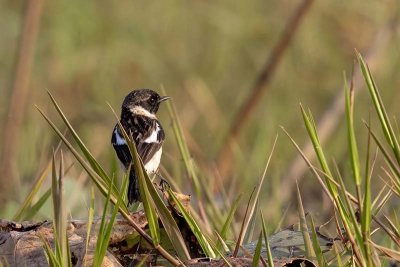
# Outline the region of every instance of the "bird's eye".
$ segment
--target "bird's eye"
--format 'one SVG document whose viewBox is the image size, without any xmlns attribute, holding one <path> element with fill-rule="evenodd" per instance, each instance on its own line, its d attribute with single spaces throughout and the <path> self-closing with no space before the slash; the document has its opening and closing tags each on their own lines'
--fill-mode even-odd
<svg viewBox="0 0 400 267">
<path fill-rule="evenodd" d="M 149 101 L 151 105 L 152 104 L 155 104 L 156 103 L 156 99 L 153 97 L 151 97 Z"/>
</svg>

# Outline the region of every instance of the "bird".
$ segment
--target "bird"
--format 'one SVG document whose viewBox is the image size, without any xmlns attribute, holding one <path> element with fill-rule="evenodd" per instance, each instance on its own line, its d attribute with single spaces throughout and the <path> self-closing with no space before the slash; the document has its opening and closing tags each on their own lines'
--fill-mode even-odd
<svg viewBox="0 0 400 267">
<path fill-rule="evenodd" d="M 130 92 L 125 98 L 121 107 L 120 123 L 131 140 L 136 146 L 138 154 L 142 161 L 147 174 L 153 174 L 157 172 L 160 163 L 162 152 L 162 146 L 165 139 L 165 133 L 156 115 L 160 105 L 164 101 L 171 98 L 168 96 L 161 96 L 156 92 L 150 89 L 137 89 Z M 129 150 L 128 145 L 122 133 L 118 123 L 117 123 L 112 131 L 111 142 L 118 158 L 125 170 L 128 170 L 132 162 L 132 157 Z M 135 169 L 140 166 L 131 166 L 129 176 L 129 182 L 127 194 L 128 200 L 128 205 L 141 201 L 138 178 L 135 173 Z"/>
</svg>

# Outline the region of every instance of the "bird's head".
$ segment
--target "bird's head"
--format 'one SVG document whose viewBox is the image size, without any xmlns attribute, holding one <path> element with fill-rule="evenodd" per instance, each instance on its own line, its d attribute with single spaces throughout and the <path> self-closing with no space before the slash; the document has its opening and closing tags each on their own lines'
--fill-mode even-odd
<svg viewBox="0 0 400 267">
<path fill-rule="evenodd" d="M 150 114 L 154 114 L 158 111 L 160 103 L 170 98 L 169 96 L 161 96 L 156 92 L 152 90 L 148 89 L 138 89 L 133 91 L 126 96 L 122 105 L 122 109 L 128 109 L 135 113 L 135 111 L 143 110 L 149 112 Z"/>
</svg>

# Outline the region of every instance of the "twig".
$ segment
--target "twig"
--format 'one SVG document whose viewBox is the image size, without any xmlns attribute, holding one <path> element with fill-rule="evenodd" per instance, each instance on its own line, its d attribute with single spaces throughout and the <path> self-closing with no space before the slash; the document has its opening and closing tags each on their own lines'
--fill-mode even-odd
<svg viewBox="0 0 400 267">
<path fill-rule="evenodd" d="M 248 120 L 256 107 L 259 103 L 263 95 L 266 91 L 267 87 L 266 87 L 271 80 L 275 71 L 280 63 L 302 20 L 312 4 L 313 0 L 304 0 L 298 7 L 291 18 L 289 19 L 280 39 L 278 41 L 270 53 L 260 74 L 255 81 L 248 98 L 237 112 L 227 136 L 221 148 L 217 161 L 217 165 L 221 176 L 225 177 L 229 174 L 233 158 L 233 154 L 232 147 L 239 136 L 243 128 L 243 126 Z"/>
</svg>

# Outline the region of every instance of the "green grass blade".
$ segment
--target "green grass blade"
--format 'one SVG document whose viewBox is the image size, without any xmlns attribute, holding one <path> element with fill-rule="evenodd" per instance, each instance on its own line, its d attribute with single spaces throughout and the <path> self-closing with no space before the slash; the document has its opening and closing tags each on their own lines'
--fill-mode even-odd
<svg viewBox="0 0 400 267">
<path fill-rule="evenodd" d="M 157 192 L 153 184 L 149 178 L 145 176 L 147 186 L 149 189 L 150 194 L 155 204 L 159 217 L 168 236 L 179 258 L 185 261 L 190 259 L 190 255 L 183 238 L 179 228 L 171 214 L 169 210 L 166 206 Z"/>
<path fill-rule="evenodd" d="M 21 219 L 21 221 L 27 221 L 32 220 L 32 219 L 39 211 L 42 207 L 47 201 L 51 195 L 51 188 L 49 188 L 36 202 L 35 204 L 30 207 L 27 211 L 23 213 L 23 215 Z"/>
<path fill-rule="evenodd" d="M 361 209 L 361 230 L 363 238 L 364 245 L 364 249 L 368 255 L 371 255 L 371 251 L 369 243 L 370 235 L 370 227 L 372 218 L 371 189 L 371 182 L 372 174 L 376 158 L 376 156 L 370 170 L 369 168 L 370 156 L 371 134 L 368 134 L 367 151 L 366 161 L 365 165 L 366 167 L 365 172 L 364 195 L 362 204 Z"/>
<path fill-rule="evenodd" d="M 384 195 L 383 195 L 387 186 L 384 186 L 379 192 L 375 198 L 371 205 L 371 213 L 375 215 L 377 215 L 389 199 L 392 195 L 392 191 L 389 189 L 387 193 Z"/>
<path fill-rule="evenodd" d="M 323 253 L 321 249 L 321 247 L 316 230 L 316 229 L 312 215 L 310 218 L 311 228 L 313 249 L 314 249 L 318 263 L 318 266 L 325 267 L 323 266 L 327 266 L 327 262 L 326 261 Z"/>
<path fill-rule="evenodd" d="M 196 197 L 200 199 L 202 194 L 201 193 L 202 191 L 200 181 L 196 169 L 194 162 L 190 154 L 183 132 L 177 113 L 172 101 L 167 101 L 167 108 L 169 112 L 170 116 L 172 120 L 172 125 L 176 140 L 181 154 L 187 171 L 193 182 L 196 195 Z M 166 94 L 164 87 L 161 87 L 161 90 L 164 95 Z"/>
<path fill-rule="evenodd" d="M 384 169 L 384 171 L 386 175 L 391 183 L 392 184 L 388 183 L 387 184 L 392 192 L 399 197 L 400 197 L 400 179 L 398 179 L 396 174 L 395 173 L 395 169 L 394 171 L 391 167 L 390 169 L 390 172 Z"/>
<path fill-rule="evenodd" d="M 199 243 L 207 257 L 214 258 L 216 257 L 215 254 L 214 250 L 212 248 L 203 232 L 199 227 L 196 222 L 193 218 L 186 210 L 182 204 L 177 198 L 170 188 L 169 190 L 168 188 L 168 192 L 176 204 L 180 212 L 189 226 Z"/>
<path fill-rule="evenodd" d="M 255 197 L 251 206 L 250 207 L 249 215 L 248 218 L 245 223 L 243 229 L 245 235 L 248 235 L 248 227 L 251 221 L 254 220 L 254 216 L 256 208 L 256 204 L 258 203 L 261 190 L 269 165 L 270 162 L 278 139 L 278 134 L 275 138 L 271 151 L 269 155 L 261 178 L 256 188 L 256 192 Z"/>
<path fill-rule="evenodd" d="M 326 173 L 329 177 L 333 177 L 326 159 L 322 149 L 321 143 L 320 143 L 317 132 L 314 120 L 310 111 L 308 115 L 301 105 L 300 104 L 301 111 L 306 128 L 313 145 L 316 155 L 324 173 Z M 330 193 L 333 197 L 334 199 L 336 198 L 338 194 L 336 186 L 328 179 L 325 179 L 327 187 Z"/>
<path fill-rule="evenodd" d="M 249 243 L 253 241 L 253 236 L 256 225 L 257 220 L 255 211 L 252 215 L 251 213 L 251 218 L 249 215 L 248 225 L 246 229 L 245 234 L 243 240 L 243 244 L 245 244 Z M 257 201 L 254 206 L 255 208 L 255 210 L 259 210 L 259 201 Z"/>
<path fill-rule="evenodd" d="M 96 256 L 98 259 L 97 261 L 98 265 L 93 265 L 97 267 L 102 267 L 102 263 L 107 251 L 110 238 L 113 226 L 119 209 L 119 206 L 123 198 L 119 198 L 116 204 L 113 209 L 113 211 L 107 224 L 105 224 L 101 234 L 101 242 L 99 248 L 96 247 Z M 128 178 L 128 175 L 126 175 L 123 186 L 126 186 Z M 104 222 L 107 215 L 107 213 L 103 214 L 103 215 L 102 222 L 104 218 Z M 111 199 L 107 199 L 107 203 L 109 203 Z M 110 183 L 110 189 L 112 185 Z M 104 210 L 107 211 L 106 207 Z M 111 188 L 109 191 L 111 192 Z"/>
<path fill-rule="evenodd" d="M 108 192 L 106 200 L 103 208 L 103 212 L 101 221 L 98 234 L 98 238 L 96 244 L 94 256 L 93 261 L 93 266 L 95 267 L 99 267 L 103 264 L 102 263 L 105 253 L 103 256 L 102 252 L 105 242 L 106 244 L 105 235 L 105 231 L 107 223 L 107 217 L 108 207 L 110 202 L 111 196 L 111 190 L 108 190 Z M 110 182 L 109 188 L 111 188 L 114 181 L 114 177 L 113 177 Z"/>
<path fill-rule="evenodd" d="M 345 204 L 345 206 L 342 204 L 339 210 L 346 210 L 346 215 L 342 214 L 342 220 L 350 240 L 350 236 L 354 236 L 353 251 L 360 264 L 365 264 L 365 260 L 368 260 L 369 255 L 367 255 L 363 245 L 363 240 L 361 230 L 358 222 L 355 216 L 355 212 L 349 199 L 346 193 L 345 194 L 346 189 L 343 180 L 339 174 L 338 179 L 340 183 L 340 187 L 342 192 L 343 197 L 343 201 L 340 202 Z M 362 253 L 362 256 L 359 252 L 359 249 Z"/>
<path fill-rule="evenodd" d="M 94 217 L 94 213 L 95 197 L 94 187 L 92 186 L 91 185 L 90 194 L 90 204 L 88 212 L 88 218 L 86 238 L 85 251 L 84 257 L 83 257 L 85 260 L 86 261 L 86 257 L 89 245 L 90 237 L 91 235 L 92 225 Z M 86 263 L 85 261 L 84 264 L 86 267 Z"/>
<path fill-rule="evenodd" d="M 360 185 L 361 187 L 360 167 L 358 151 L 355 132 L 354 129 L 354 93 L 353 88 L 349 88 L 346 81 L 346 77 L 344 75 L 344 85 L 346 105 L 345 104 L 346 110 L 347 132 L 349 152 L 350 152 L 350 158 L 354 181 L 356 186 L 358 199 L 359 203 L 361 203 L 361 193 Z"/>
<path fill-rule="evenodd" d="M 157 192 L 157 191 L 149 177 L 145 171 L 144 174 L 144 181 L 148 190 L 152 200 L 155 204 L 156 209 L 158 212 L 159 217 L 168 236 L 177 254 L 181 259 L 186 260 L 190 260 L 190 255 L 186 247 L 186 245 L 178 226 L 176 223 L 169 210 Z"/>
<path fill-rule="evenodd" d="M 61 240 L 61 248 L 64 267 L 65 266 L 71 267 L 72 266 L 69 247 L 67 229 L 67 216 L 65 203 L 64 196 L 64 191 L 63 187 L 64 179 L 64 158 L 62 150 L 60 152 L 60 156 L 58 176 L 59 177 L 58 182 L 58 188 L 60 199 L 59 203 L 60 205 L 60 219 L 61 217 L 59 231 L 60 229 L 59 236 L 61 237 L 60 242 Z"/>
<path fill-rule="evenodd" d="M 313 249 L 310 237 L 306 219 L 304 210 L 301 197 L 300 191 L 296 180 L 297 196 L 298 212 L 300 223 L 300 227 L 303 237 L 306 255 L 306 258 L 312 260 L 315 258 L 315 253 Z"/>
<path fill-rule="evenodd" d="M 99 174 L 99 176 L 106 180 L 106 183 L 109 184 L 110 180 L 110 179 L 105 172 L 101 166 L 92 155 L 72 126 L 62 111 L 60 107 L 55 99 L 49 91 L 48 94 L 54 106 L 67 127 L 71 133 L 74 139 L 78 145 L 85 157 L 88 161 L 94 171 Z"/>
<path fill-rule="evenodd" d="M 260 232 L 256 247 L 253 258 L 252 265 L 250 266 L 254 267 L 258 267 L 259 265 L 261 253 L 262 245 L 262 241 L 263 237 L 262 232 Z"/>
<path fill-rule="evenodd" d="M 68 234 L 66 230 L 65 234 L 66 246 L 66 252 L 65 256 L 66 254 L 67 265 L 68 267 L 72 267 L 73 266 L 72 263 L 72 257 L 69 255 L 71 255 L 70 244 L 69 246 Z"/>
<path fill-rule="evenodd" d="M 51 186 L 50 188 L 46 190 L 40 198 L 32 205 L 22 213 L 22 218 L 19 219 L 19 221 L 27 221 L 32 220 L 32 219 L 39 211 L 42 207 L 47 201 L 51 195 Z M 72 163 L 69 168 L 65 171 L 64 175 L 66 174 L 73 165 Z M 50 161 L 50 165 L 51 167 L 51 163 Z"/>
<path fill-rule="evenodd" d="M 233 217 L 238 207 L 238 205 L 242 196 L 242 194 L 239 194 L 239 195 L 234 202 L 230 210 L 224 224 L 219 232 L 219 234 L 223 240 L 226 240 L 229 227 L 231 227 L 231 222 L 232 224 Z"/>
<path fill-rule="evenodd" d="M 241 228 L 239 234 L 238 240 L 236 242 L 235 248 L 233 253 L 233 257 L 236 257 L 242 244 L 245 230 L 245 226 L 248 213 L 252 197 L 254 193 L 255 189 L 256 188 L 254 188 L 251 194 L 247 204 L 245 214 L 242 223 Z"/>
<path fill-rule="evenodd" d="M 232 265 L 227 259 L 224 254 L 224 253 L 221 252 L 215 245 L 216 244 L 213 244 L 212 240 L 209 240 L 209 243 L 214 250 L 218 255 L 224 262 L 227 266 L 232 267 L 233 267 Z M 216 232 L 217 236 L 219 236 L 218 233 L 217 234 Z"/>
<path fill-rule="evenodd" d="M 50 170 L 52 165 L 51 161 L 50 161 L 44 170 L 35 182 L 30 190 L 28 195 L 19 209 L 13 217 L 14 222 L 15 221 L 20 221 L 24 219 L 24 214 L 32 211 L 32 209 L 31 205 L 34 198 L 36 196 L 40 189 L 42 185 Z"/>
<path fill-rule="evenodd" d="M 396 163 L 390 156 L 388 152 L 386 150 L 383 144 L 377 137 L 373 131 L 371 130 L 369 125 L 365 122 L 364 123 L 372 137 L 375 143 L 376 143 L 380 150 L 383 154 L 384 157 L 388 163 L 391 169 L 394 173 L 398 181 L 399 179 L 400 181 L 400 168 Z"/>
<path fill-rule="evenodd" d="M 58 187 L 59 185 L 60 203 L 61 220 L 60 229 L 60 234 L 58 235 L 62 236 L 61 242 L 62 248 L 61 246 L 62 251 L 63 261 L 64 266 L 72 267 L 70 252 L 68 236 L 67 229 L 67 215 L 64 197 L 64 191 L 63 187 L 64 179 L 64 158 L 62 150 L 60 152 L 59 175 L 58 173 L 59 180 Z"/>
<path fill-rule="evenodd" d="M 148 266 L 148 262 L 147 262 L 149 257 L 151 257 L 151 255 L 149 254 L 145 255 L 144 256 L 139 263 L 136 263 L 138 264 L 134 266 L 140 267 L 144 266 Z"/>
<path fill-rule="evenodd" d="M 60 205 L 59 203 L 60 199 L 59 191 L 58 190 L 56 168 L 55 162 L 56 162 L 54 153 L 53 152 L 52 165 L 52 176 L 51 174 L 52 182 L 52 189 L 53 209 L 53 215 L 56 226 L 57 225 L 60 219 L 60 213 L 59 209 Z"/>
<path fill-rule="evenodd" d="M 56 169 L 56 164 L 55 155 L 53 151 L 52 170 L 52 176 L 51 174 L 52 182 L 52 188 L 53 210 L 53 222 L 54 236 L 55 256 L 58 260 L 58 261 L 62 262 L 62 255 L 61 246 L 60 235 L 61 231 L 60 230 L 61 218 L 60 213 L 61 215 L 60 208 L 60 192 L 59 192 Z"/>
<path fill-rule="evenodd" d="M 390 170 L 390 173 L 388 170 L 384 169 L 384 171 L 386 175 L 391 183 L 391 184 L 388 183 L 390 190 L 399 197 L 400 197 L 400 178 L 398 178 L 395 170 L 389 166 Z"/>
<path fill-rule="evenodd" d="M 207 201 L 208 206 L 213 211 L 212 218 L 216 221 L 221 219 L 219 211 L 218 213 L 218 208 L 213 200 L 214 199 L 211 195 L 211 190 L 208 190 L 209 184 L 202 179 L 199 175 L 198 168 L 190 153 L 182 127 L 175 107 L 172 101 L 167 101 L 166 105 L 172 121 L 171 123 L 176 141 L 185 166 L 186 171 L 190 179 L 193 183 L 194 191 L 199 208 L 199 209 L 203 209 L 203 200 Z M 161 90 L 164 95 L 166 94 L 165 90 L 163 86 L 161 86 Z M 205 216 L 203 218 L 206 222 Z"/>
<path fill-rule="evenodd" d="M 387 235 L 390 239 L 391 238 L 395 245 L 396 244 L 399 248 L 400 246 L 400 241 L 390 229 L 378 219 L 379 218 L 374 217 L 374 220 Z"/>
<path fill-rule="evenodd" d="M 298 146 L 295 142 L 290 136 L 284 128 L 281 129 L 285 132 L 308 165 L 311 169 L 319 181 L 324 190 L 330 198 L 332 202 L 334 202 L 337 210 L 343 223 L 348 235 L 348 237 L 353 246 L 355 246 L 354 236 L 353 236 L 351 224 L 349 220 L 349 215 L 343 203 L 343 201 L 339 196 L 337 186 L 332 179 L 332 175 L 327 175 L 329 174 L 324 173 L 326 182 L 331 183 L 334 187 L 325 186 L 325 184 L 320 177 L 317 171 Z M 348 196 L 346 189 L 344 188 L 345 187 L 341 188 L 346 196 Z M 318 139 L 319 138 L 315 137 L 316 144 L 318 147 Z M 310 123 L 310 131 L 312 131 L 312 127 L 311 119 Z M 309 116 L 303 112 L 304 117 Z M 304 120 L 308 120 L 307 118 Z M 334 188 L 334 190 L 331 189 Z M 311 133 L 314 134 L 316 133 Z"/>
<path fill-rule="evenodd" d="M 346 110 L 347 132 L 348 138 L 348 144 L 350 152 L 350 157 L 351 165 L 353 173 L 353 178 L 357 194 L 357 198 L 359 205 L 359 210 L 361 218 L 362 229 L 361 232 L 362 242 L 359 240 L 359 245 L 362 246 L 361 252 L 363 252 L 365 260 L 366 260 L 370 266 L 372 263 L 370 255 L 369 247 L 368 243 L 369 235 L 366 227 L 370 225 L 366 220 L 371 219 L 370 208 L 370 195 L 363 197 L 361 193 L 361 183 L 360 168 L 360 164 L 357 145 L 356 141 L 356 137 L 354 129 L 354 93 L 353 88 L 349 89 L 345 77 L 344 82 L 345 86 Z M 367 177 L 365 184 L 368 186 L 370 177 Z M 358 232 L 357 224 L 353 226 L 356 230 Z M 366 189 L 365 193 L 368 194 L 369 188 L 364 188 Z M 349 210 L 349 214 L 353 212 L 352 210 Z M 369 151 L 367 153 L 369 156 Z M 358 238 L 358 234 L 356 235 Z"/>
<path fill-rule="evenodd" d="M 267 231 L 264 218 L 262 213 L 261 213 L 262 231 L 264 239 L 265 246 L 266 248 L 266 252 L 267 256 L 268 264 L 269 267 L 273 267 L 274 265 L 272 254 L 269 242 L 268 240 Z"/>
<path fill-rule="evenodd" d="M 387 140 L 392 149 L 398 163 L 400 164 L 400 147 L 399 142 L 391 124 L 379 92 L 373 78 L 368 66 L 363 59 L 360 53 L 357 52 L 357 55 L 361 69 L 372 99 L 382 127 L 382 129 Z"/>
<path fill-rule="evenodd" d="M 54 236 L 55 256 L 60 263 L 64 266 L 72 266 L 70 258 L 67 231 L 66 221 L 67 221 L 63 196 L 63 176 L 64 172 L 63 159 L 63 154 L 61 150 L 60 157 L 60 164 L 58 173 L 58 177 L 57 174 L 55 162 L 55 152 L 53 152 L 52 169 L 52 184 L 53 206 L 54 218 L 53 222 Z"/>
<path fill-rule="evenodd" d="M 140 193 L 143 205 L 148 222 L 151 236 L 153 240 L 155 246 L 158 246 L 160 242 L 160 230 L 158 221 L 158 217 L 156 212 L 154 203 L 148 189 L 146 185 L 146 183 L 142 174 L 137 176 L 139 180 L 139 185 Z"/>
<path fill-rule="evenodd" d="M 333 247 L 334 247 L 336 263 L 338 264 L 334 265 L 335 266 L 345 266 L 342 261 L 341 252 L 340 254 L 340 249 L 338 247 L 337 243 L 334 243 Z M 332 264 L 333 260 L 332 260 L 329 262 L 330 266 L 334 264 Z"/>
<path fill-rule="evenodd" d="M 218 240 L 218 246 L 216 248 L 219 252 L 222 248 L 223 249 L 225 253 L 231 252 L 230 251 L 230 250 L 227 244 L 226 244 L 224 239 L 220 236 L 218 232 L 215 232 L 216 235 Z"/>
<path fill-rule="evenodd" d="M 350 240 L 352 244 L 355 255 L 360 264 L 364 262 L 363 258 L 359 253 L 357 244 L 362 244 L 361 232 L 355 219 L 354 213 L 348 198 L 345 187 L 342 180 L 340 184 L 343 195 L 343 200 L 339 195 L 337 186 L 327 177 L 333 177 L 326 160 L 321 147 L 316 130 L 315 126 L 314 121 L 311 114 L 307 114 L 301 106 L 301 109 L 306 127 L 313 144 L 316 154 L 324 173 L 326 173 L 325 181 L 331 195 L 332 195 L 339 213 L 344 225 Z M 352 231 L 354 231 L 355 238 L 354 240 Z M 362 255 L 366 255 L 363 252 Z"/>
<path fill-rule="evenodd" d="M 395 250 L 390 249 L 376 244 L 371 241 L 370 241 L 376 249 L 377 249 L 383 253 L 388 257 L 391 259 L 396 260 L 394 261 L 400 262 L 400 252 Z"/>
<path fill-rule="evenodd" d="M 226 266 L 230 267 L 234 267 L 233 266 L 222 253 L 217 250 L 216 250 L 219 255 L 226 265 Z"/>
<path fill-rule="evenodd" d="M 308 166 L 311 170 L 314 175 L 317 179 L 327 196 L 329 197 L 332 202 L 336 201 L 334 200 L 335 196 L 331 194 L 331 192 L 328 188 L 316 169 L 311 162 L 306 156 L 295 141 L 285 129 L 286 128 L 281 127 L 281 128 L 288 137 Z M 329 179 L 325 172 L 324 174 L 327 179 Z"/>
<path fill-rule="evenodd" d="M 392 222 L 388 216 L 384 215 L 384 217 L 389 226 L 389 227 L 395 236 L 400 242 L 400 231 L 396 225 L 398 225 L 398 223 L 396 224 Z"/>
<path fill-rule="evenodd" d="M 62 266 L 55 254 L 51 248 L 48 242 L 42 234 L 39 234 L 39 236 L 43 242 L 44 250 L 48 258 L 49 264 L 52 267 L 62 267 Z"/>
<path fill-rule="evenodd" d="M 38 110 L 47 122 L 59 137 L 78 161 L 98 188 L 103 195 L 103 196 L 107 196 L 108 193 L 107 184 L 105 183 L 106 179 L 101 178 L 91 167 L 77 151 L 50 119 L 44 113 L 44 112 L 37 107 Z M 113 192 L 112 197 L 113 203 L 116 203 L 117 196 L 121 194 L 118 192 Z M 126 215 L 128 213 L 128 209 L 124 203 L 122 203 L 121 208 Z M 109 178 L 106 180 L 111 180 Z"/>
</svg>

